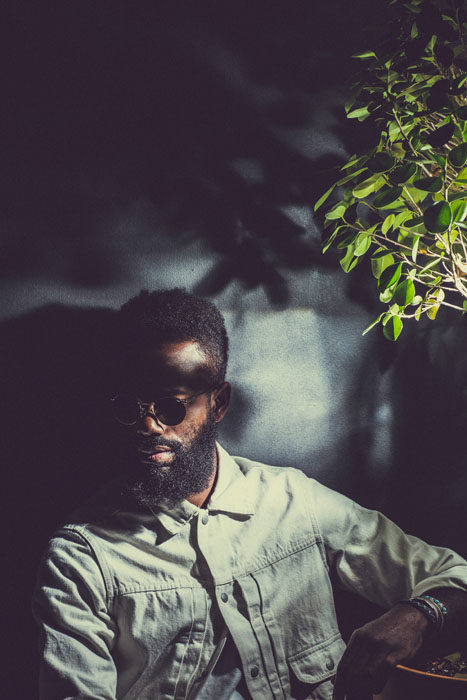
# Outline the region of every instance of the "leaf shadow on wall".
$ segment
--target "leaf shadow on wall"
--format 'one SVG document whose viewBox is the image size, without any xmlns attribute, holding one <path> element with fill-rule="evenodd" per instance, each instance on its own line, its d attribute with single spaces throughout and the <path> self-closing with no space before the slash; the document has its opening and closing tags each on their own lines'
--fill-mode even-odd
<svg viewBox="0 0 467 700">
<path fill-rule="evenodd" d="M 65 7 L 57 3 L 30 3 L 18 1 L 7 5 L 4 49 L 11 58 L 12 68 L 4 83 L 4 101 L 11 107 L 1 115 L 5 140 L 0 175 L 2 182 L 0 200 L 5 232 L 2 274 L 12 280 L 37 276 L 84 289 L 123 283 L 132 275 L 129 254 L 136 242 L 130 236 L 116 240 L 115 223 L 133 202 L 146 198 L 158 213 L 158 226 L 183 245 L 200 240 L 218 257 L 218 263 L 200 283 L 198 291 L 213 295 L 238 278 L 245 289 L 263 286 L 271 303 L 282 307 L 290 297 L 285 272 L 337 266 L 335 257 L 322 255 L 313 220 L 293 219 L 285 208 L 308 209 L 335 176 L 333 168 L 343 161 L 335 141 L 337 135 L 348 152 L 372 138 L 367 126 L 346 123 L 339 94 L 353 67 L 347 57 L 367 39 L 364 27 L 381 26 L 381 3 L 362 0 L 352 6 L 339 0 L 327 3 L 286 3 L 188 3 L 142 2 L 132 6 L 118 1 L 107 7 L 86 1 Z M 138 232 L 137 247 L 158 233 L 150 230 Z"/>
</svg>

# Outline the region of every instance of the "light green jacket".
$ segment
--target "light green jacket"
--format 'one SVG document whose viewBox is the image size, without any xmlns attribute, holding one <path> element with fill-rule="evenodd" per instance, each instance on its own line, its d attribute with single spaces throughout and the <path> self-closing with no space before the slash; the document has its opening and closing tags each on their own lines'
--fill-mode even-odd
<svg viewBox="0 0 467 700">
<path fill-rule="evenodd" d="M 241 458 L 232 458 L 218 445 L 220 461 L 216 487 L 205 510 L 184 501 L 172 510 L 163 508 L 155 514 L 124 508 L 110 488 L 105 497 L 54 535 L 42 563 L 32 606 L 41 628 L 41 699 L 145 700 L 193 698 L 227 627 L 237 645 L 249 690 L 254 700 L 290 699 L 292 678 L 309 685 L 309 697 L 315 700 L 332 698 L 331 678 L 345 647 L 338 630 L 330 578 L 384 607 L 437 586 L 467 587 L 467 562 L 450 550 L 432 547 L 402 531 L 380 513 L 363 508 L 294 469 L 267 466 Z"/>
</svg>

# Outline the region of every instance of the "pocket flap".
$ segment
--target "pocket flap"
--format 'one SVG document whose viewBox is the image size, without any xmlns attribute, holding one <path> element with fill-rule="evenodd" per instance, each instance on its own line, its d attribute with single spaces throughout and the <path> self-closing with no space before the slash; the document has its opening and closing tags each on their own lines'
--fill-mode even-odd
<svg viewBox="0 0 467 700">
<path fill-rule="evenodd" d="M 287 660 L 296 677 L 302 682 L 312 684 L 317 683 L 330 677 L 335 674 L 337 666 L 346 647 L 345 643 L 340 636 L 338 636 L 300 652 Z"/>
</svg>

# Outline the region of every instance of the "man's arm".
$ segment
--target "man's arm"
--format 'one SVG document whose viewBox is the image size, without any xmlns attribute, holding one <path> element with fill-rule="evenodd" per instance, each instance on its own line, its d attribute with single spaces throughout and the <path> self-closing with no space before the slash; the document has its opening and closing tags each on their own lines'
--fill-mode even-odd
<svg viewBox="0 0 467 700">
<path fill-rule="evenodd" d="M 424 613 L 407 603 L 402 602 L 395 605 L 381 616 L 353 632 L 337 670 L 334 688 L 333 700 L 344 700 L 347 696 L 354 700 L 365 700 L 383 689 L 392 668 L 413 658 L 421 648 L 426 639 L 433 639 L 431 624 Z M 441 600 L 447 609 L 440 639 L 459 640 L 467 627 L 467 592 L 457 589 L 442 589 L 427 590 L 427 594 Z"/>
<path fill-rule="evenodd" d="M 95 700 L 115 700 L 116 686 L 116 669 L 110 652 L 115 634 L 115 626 L 107 611 L 106 592 L 101 570 L 87 542 L 77 532 L 67 532 L 66 535 L 52 539 L 39 571 L 38 581 L 33 599 L 33 612 L 40 627 L 40 652 L 41 658 L 40 681 L 40 697 L 46 700 L 72 700 L 79 697 L 91 697 Z"/>
<path fill-rule="evenodd" d="M 467 562 L 451 550 L 431 546 L 419 539 L 408 535 L 380 513 L 363 508 L 346 498 L 316 483 L 312 500 L 313 513 L 324 541 L 332 578 L 348 589 L 390 610 L 354 632 L 337 670 L 334 692 L 335 700 L 343 700 L 347 691 L 349 700 L 361 700 L 371 698 L 370 691 L 379 693 L 392 666 L 413 658 L 429 635 L 432 627 L 424 612 L 400 600 L 424 594 L 432 595 L 443 602 L 447 610 L 442 635 L 444 639 L 455 639 L 467 625 Z"/>
</svg>

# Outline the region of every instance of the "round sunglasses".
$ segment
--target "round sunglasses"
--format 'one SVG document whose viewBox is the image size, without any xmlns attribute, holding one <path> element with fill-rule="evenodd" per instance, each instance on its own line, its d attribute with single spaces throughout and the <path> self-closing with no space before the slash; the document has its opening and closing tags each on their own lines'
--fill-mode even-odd
<svg viewBox="0 0 467 700">
<path fill-rule="evenodd" d="M 150 402 L 143 402 L 138 398 L 130 394 L 124 393 L 118 394 L 111 399 L 112 410 L 114 418 L 121 424 L 127 426 L 135 425 L 147 415 L 153 416 L 167 426 L 174 426 L 179 424 L 186 418 L 186 406 L 199 396 L 212 392 L 217 386 L 197 393 L 183 399 L 172 397 L 162 397 Z M 148 410 L 152 407 L 151 411 Z"/>
</svg>

